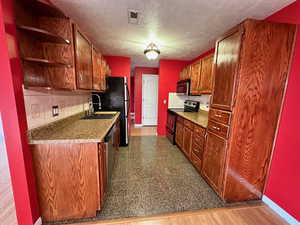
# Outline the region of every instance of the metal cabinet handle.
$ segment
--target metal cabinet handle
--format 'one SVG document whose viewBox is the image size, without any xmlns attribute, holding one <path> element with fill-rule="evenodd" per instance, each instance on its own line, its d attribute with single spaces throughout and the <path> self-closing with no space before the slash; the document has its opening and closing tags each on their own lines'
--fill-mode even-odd
<svg viewBox="0 0 300 225">
<path fill-rule="evenodd" d="M 193 151 L 198 152 L 200 151 L 196 149 L 192 149 L 194 150 Z"/>
<path fill-rule="evenodd" d="M 219 127 L 213 126 L 212 127 L 212 128 L 219 131 L 221 129 Z"/>
<path fill-rule="evenodd" d="M 215 114 L 215 117 L 221 118 L 222 116 L 223 115 Z"/>
</svg>

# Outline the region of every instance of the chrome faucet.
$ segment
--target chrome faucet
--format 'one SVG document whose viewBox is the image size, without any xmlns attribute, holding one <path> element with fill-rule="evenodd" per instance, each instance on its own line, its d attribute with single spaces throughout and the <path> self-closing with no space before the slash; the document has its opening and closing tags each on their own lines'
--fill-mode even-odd
<svg viewBox="0 0 300 225">
<path fill-rule="evenodd" d="M 101 100 L 99 95 L 95 94 L 91 94 L 91 96 L 97 96 L 98 100 L 99 100 L 98 103 L 95 103 L 91 102 L 91 107 L 93 108 L 93 112 L 94 112 L 94 108 L 93 105 L 98 105 L 98 107 L 101 111 L 102 106 L 101 105 Z"/>
</svg>

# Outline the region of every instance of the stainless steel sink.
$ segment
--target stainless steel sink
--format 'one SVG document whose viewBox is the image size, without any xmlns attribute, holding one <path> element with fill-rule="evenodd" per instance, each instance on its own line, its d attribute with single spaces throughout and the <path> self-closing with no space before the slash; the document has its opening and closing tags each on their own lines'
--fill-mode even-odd
<svg viewBox="0 0 300 225">
<path fill-rule="evenodd" d="M 81 118 L 82 120 L 86 120 L 101 119 L 112 119 L 116 114 L 114 113 L 110 113 L 112 114 L 95 114 L 87 115 Z"/>
</svg>

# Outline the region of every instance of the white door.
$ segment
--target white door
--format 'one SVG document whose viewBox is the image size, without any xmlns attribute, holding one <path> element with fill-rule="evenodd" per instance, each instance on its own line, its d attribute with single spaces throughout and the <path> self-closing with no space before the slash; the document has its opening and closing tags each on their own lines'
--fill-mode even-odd
<svg viewBox="0 0 300 225">
<path fill-rule="evenodd" d="M 155 126 L 157 125 L 158 111 L 158 75 L 154 75 L 144 74 L 142 76 L 142 124 L 148 126 Z"/>
</svg>

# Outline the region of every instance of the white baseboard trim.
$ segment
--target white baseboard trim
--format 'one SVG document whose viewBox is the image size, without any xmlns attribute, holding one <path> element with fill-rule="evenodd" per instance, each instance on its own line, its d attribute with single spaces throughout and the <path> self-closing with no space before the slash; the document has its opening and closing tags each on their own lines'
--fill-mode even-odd
<svg viewBox="0 0 300 225">
<path fill-rule="evenodd" d="M 42 225 L 42 218 L 40 216 L 34 224 L 35 225 Z"/>
<path fill-rule="evenodd" d="M 134 124 L 135 127 L 143 127 L 143 124 Z"/>
<path fill-rule="evenodd" d="M 299 221 L 288 213 L 278 205 L 270 199 L 267 196 L 263 195 L 262 201 L 267 205 L 279 215 L 290 224 L 293 225 L 298 225 L 300 224 Z"/>
</svg>

